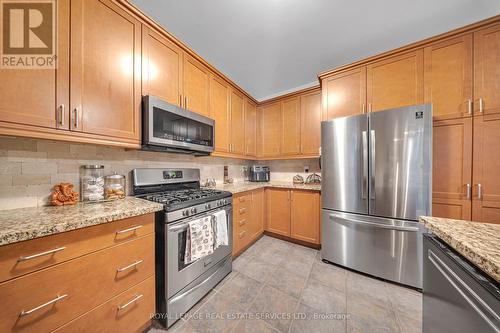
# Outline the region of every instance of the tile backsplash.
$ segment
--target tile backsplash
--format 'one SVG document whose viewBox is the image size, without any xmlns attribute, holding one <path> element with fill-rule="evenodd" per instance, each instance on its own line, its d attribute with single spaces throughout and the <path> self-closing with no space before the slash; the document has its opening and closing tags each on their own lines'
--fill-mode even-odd
<svg viewBox="0 0 500 333">
<path fill-rule="evenodd" d="M 229 176 L 236 181 L 243 181 L 245 176 L 243 167 L 247 167 L 255 162 L 243 160 L 213 157 L 196 157 L 189 155 L 154 152 L 84 144 L 78 144 L 55 141 L 7 137 L 0 137 L 0 209 L 8 209 L 39 206 L 47 205 L 53 185 L 62 182 L 72 182 L 75 186 L 75 190 L 79 192 L 80 166 L 86 164 L 101 164 L 105 166 L 105 174 L 116 172 L 127 176 L 127 186 L 130 195 L 131 181 L 130 173 L 133 168 L 148 167 L 174 167 L 200 168 L 202 182 L 207 178 L 215 178 L 218 184 L 222 183 L 223 177 L 223 166 L 227 165 L 229 169 Z M 294 175 L 298 173 L 304 176 L 303 167 L 308 165 L 311 173 L 319 170 L 317 160 L 288 160 L 278 161 L 257 162 L 271 167 L 271 180 L 291 180 Z"/>
</svg>

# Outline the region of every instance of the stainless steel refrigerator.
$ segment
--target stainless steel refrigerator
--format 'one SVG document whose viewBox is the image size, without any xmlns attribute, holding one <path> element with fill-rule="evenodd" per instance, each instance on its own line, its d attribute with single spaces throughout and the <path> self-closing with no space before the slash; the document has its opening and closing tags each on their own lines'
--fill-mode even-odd
<svg viewBox="0 0 500 333">
<path fill-rule="evenodd" d="M 322 199 L 322 258 L 339 265 L 389 280 L 419 288 L 422 288 L 422 232 L 424 228 L 417 222 L 419 215 L 431 215 L 432 153 L 432 112 L 430 103 L 354 116 L 339 118 L 321 122 Z"/>
</svg>

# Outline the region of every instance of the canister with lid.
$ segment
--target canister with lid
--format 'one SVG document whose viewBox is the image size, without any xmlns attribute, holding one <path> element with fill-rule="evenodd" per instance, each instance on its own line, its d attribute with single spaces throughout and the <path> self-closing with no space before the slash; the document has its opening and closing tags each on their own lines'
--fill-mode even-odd
<svg viewBox="0 0 500 333">
<path fill-rule="evenodd" d="M 104 165 L 83 165 L 82 168 L 82 172 L 80 184 L 81 192 L 81 197 L 83 202 L 98 201 L 104 200 Z"/>
<path fill-rule="evenodd" d="M 125 176 L 117 174 L 115 171 L 112 175 L 105 176 L 105 198 L 109 200 L 120 199 L 125 197 L 125 188 L 126 180 Z"/>
</svg>

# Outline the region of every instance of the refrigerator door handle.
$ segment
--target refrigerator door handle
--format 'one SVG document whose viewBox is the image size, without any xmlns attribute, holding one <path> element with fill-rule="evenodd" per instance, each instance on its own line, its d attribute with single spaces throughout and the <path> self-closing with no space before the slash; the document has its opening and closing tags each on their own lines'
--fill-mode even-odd
<svg viewBox="0 0 500 333">
<path fill-rule="evenodd" d="M 365 226 L 394 230 L 399 231 L 414 232 L 418 232 L 420 228 L 414 227 L 409 227 L 390 225 L 364 221 L 350 218 L 342 217 L 334 214 L 330 214 L 329 216 L 329 220 L 340 219 L 344 221 L 351 222 L 354 224 L 367 225 Z"/>
<path fill-rule="evenodd" d="M 375 142 L 375 130 L 371 130 L 370 133 L 370 146 L 371 154 L 370 159 L 371 157 L 370 170 L 370 193 L 371 193 L 370 197 L 373 201 L 375 198 L 375 164 L 376 158 L 375 160 L 376 155 Z"/>
<path fill-rule="evenodd" d="M 363 163 L 362 171 L 363 175 L 362 186 L 362 199 L 366 200 L 367 199 L 368 177 L 368 148 L 367 135 L 367 131 L 362 131 L 362 165 Z"/>
</svg>

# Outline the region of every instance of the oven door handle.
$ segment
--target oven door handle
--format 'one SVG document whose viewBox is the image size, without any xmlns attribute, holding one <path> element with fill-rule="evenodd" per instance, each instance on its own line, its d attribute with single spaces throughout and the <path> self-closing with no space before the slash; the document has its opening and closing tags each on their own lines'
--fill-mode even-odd
<svg viewBox="0 0 500 333">
<path fill-rule="evenodd" d="M 186 229 L 188 228 L 189 224 L 190 221 L 208 216 L 210 216 L 217 212 L 222 211 L 222 210 L 226 211 L 226 215 L 230 213 L 232 211 L 232 207 L 230 208 L 217 210 L 209 214 L 207 214 L 204 216 L 198 217 L 191 219 L 188 221 L 181 224 L 178 224 L 173 226 L 169 226 L 168 229 L 169 232 L 173 232 Z"/>
</svg>

